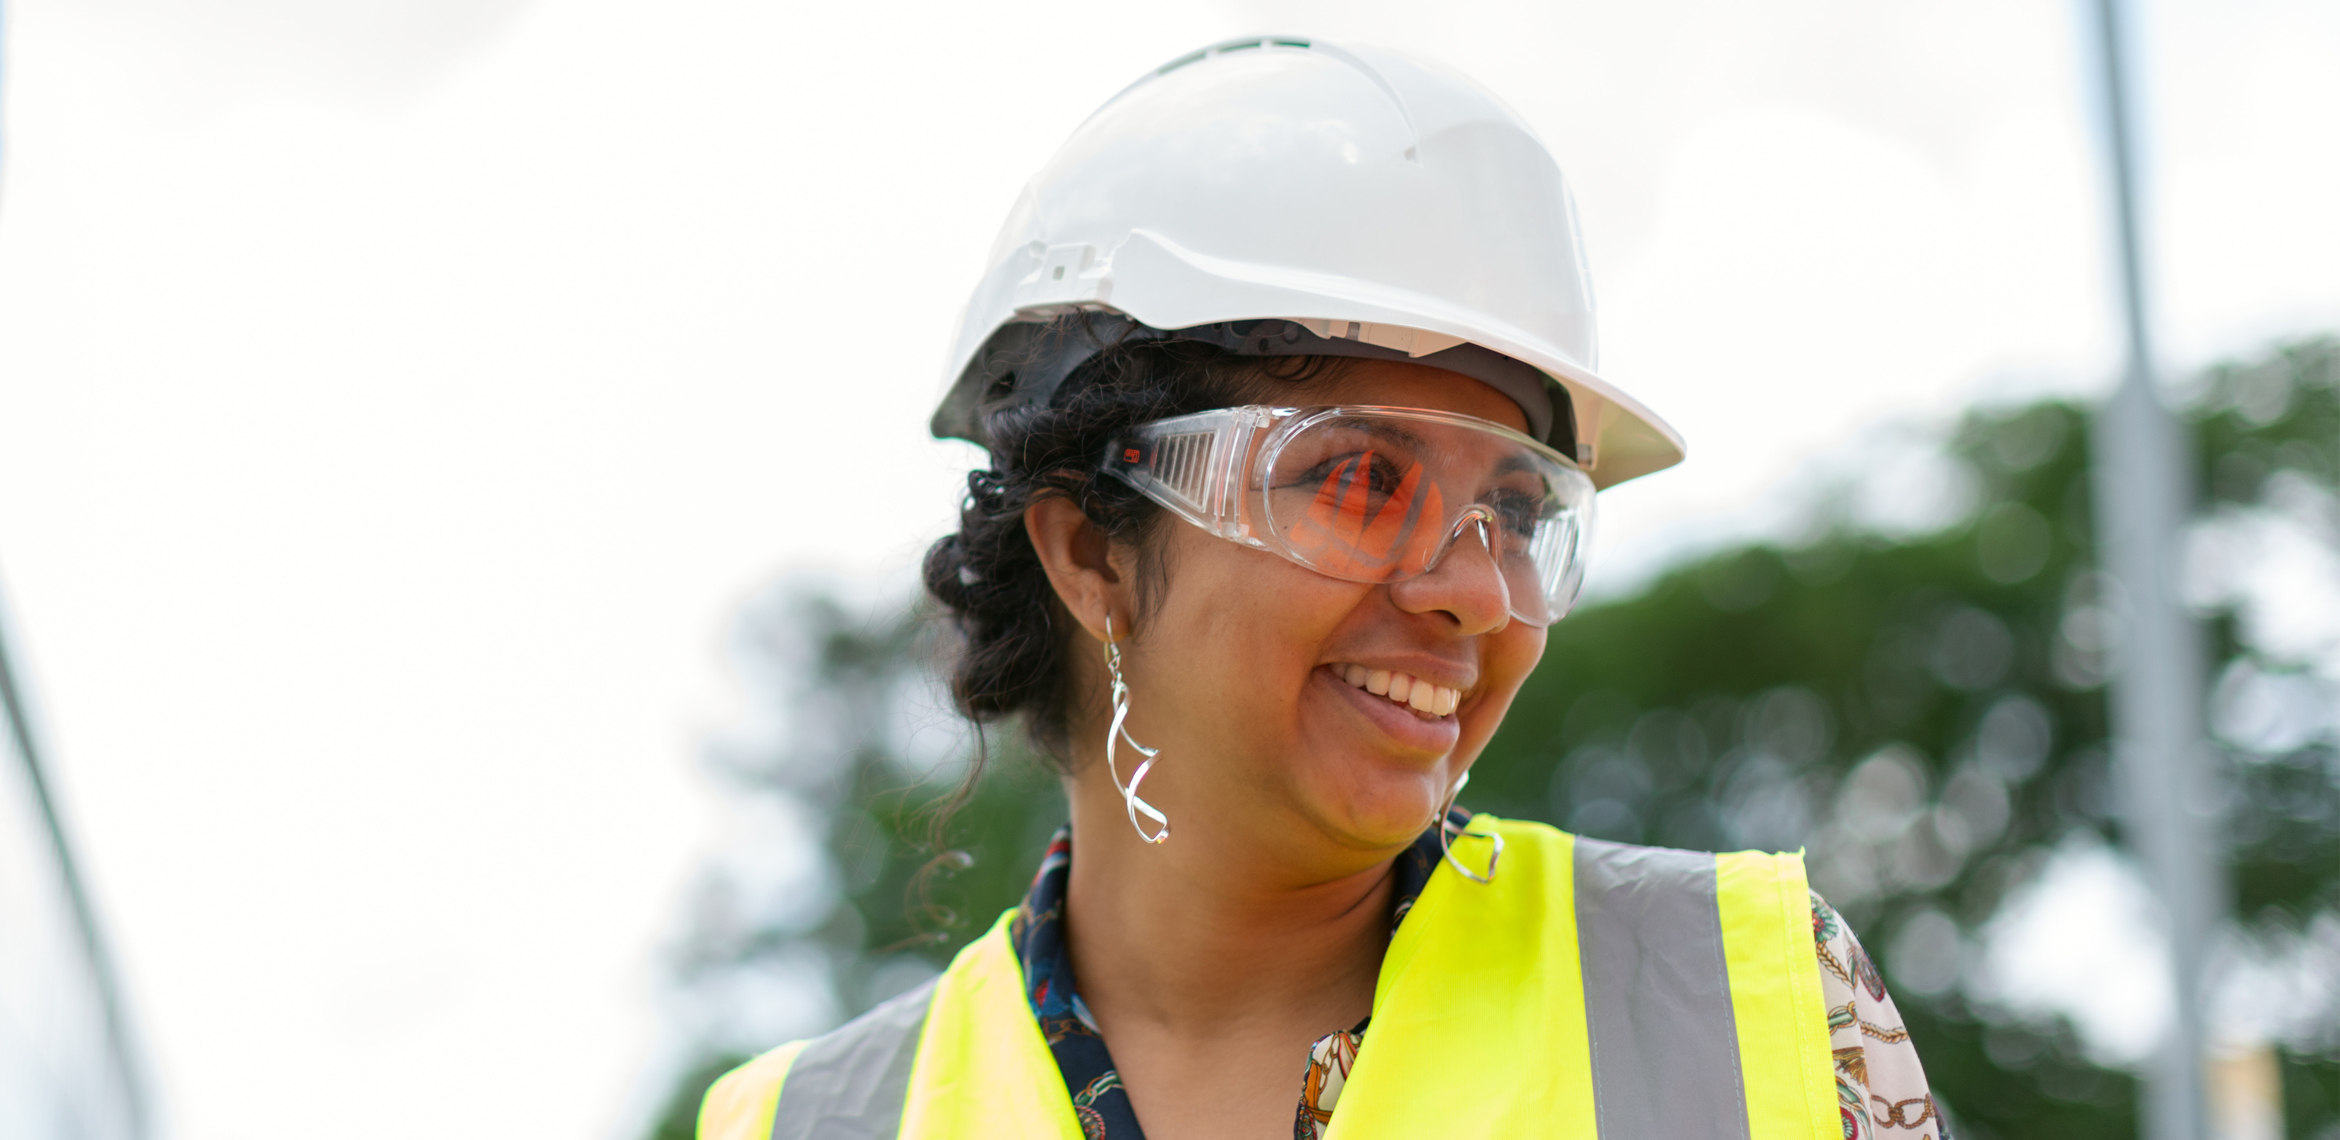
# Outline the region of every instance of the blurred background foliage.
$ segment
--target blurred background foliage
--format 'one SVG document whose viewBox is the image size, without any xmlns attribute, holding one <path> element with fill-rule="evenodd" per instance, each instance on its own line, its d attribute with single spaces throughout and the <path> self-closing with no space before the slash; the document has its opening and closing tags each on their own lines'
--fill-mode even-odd
<svg viewBox="0 0 2340 1140">
<path fill-rule="evenodd" d="M 1818 495 L 1802 537 L 1717 550 L 1567 618 L 1474 773 L 1467 806 L 1610 839 L 1699 849 L 1808 848 L 1812 878 L 1881 961 L 1939 1094 L 1965 1137 L 2080 1139 L 2136 1135 L 2135 1050 L 2003 974 L 2086 972 L 2086 945 L 2029 944 L 2010 968 L 2001 933 L 2057 861 L 2098 859 L 2120 842 L 2118 781 L 2106 747 L 2103 686 L 2123 662 L 2121 591 L 2092 569 L 2087 408 L 2051 401 L 1970 413 L 1937 444 L 1955 521 L 1920 535 L 1885 533 L 1852 508 L 1857 484 Z M 736 790 L 739 836 L 708 874 L 677 952 L 678 1000 L 702 1062 L 681 1076 L 658 1137 L 687 1137 L 700 1092 L 724 1068 L 783 1039 L 818 1031 L 930 976 L 1020 893 L 1064 807 L 1052 773 L 1011 733 L 990 734 L 988 773 L 952 819 L 943 856 L 928 831 L 974 746 L 932 681 L 936 643 L 921 607 L 853 606 L 800 584 L 782 587 L 741 622 L 740 656 L 761 720 L 711 748 L 713 766 Z M 2219 1025 L 2277 1047 L 2290 1137 L 2340 1138 L 2340 766 L 2335 750 L 2332 619 L 2301 620 L 2298 589 L 2329 612 L 2340 578 L 2340 343 L 2319 339 L 2204 373 L 2183 393 L 2203 469 L 2187 579 L 2211 642 L 2215 780 L 2199 794 L 2223 819 L 2234 912 Z"/>
</svg>

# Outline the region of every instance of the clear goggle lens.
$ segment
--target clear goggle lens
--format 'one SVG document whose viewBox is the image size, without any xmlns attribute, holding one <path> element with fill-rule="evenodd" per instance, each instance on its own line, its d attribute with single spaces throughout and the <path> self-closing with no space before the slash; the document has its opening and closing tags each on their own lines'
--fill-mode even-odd
<svg viewBox="0 0 2340 1140">
<path fill-rule="evenodd" d="M 1577 598 L 1592 510 L 1591 479 L 1558 452 L 1502 425 L 1451 413 L 1384 407 L 1273 408 L 1251 405 L 1153 421 L 1125 433 L 1108 451 L 1103 468 L 1206 531 L 1274 553 L 1328 576 L 1373 584 L 1400 581 L 1432 572 L 1457 551 L 1457 543 L 1484 550 L 1498 572 L 1512 617 L 1541 627 L 1564 615 Z"/>
</svg>

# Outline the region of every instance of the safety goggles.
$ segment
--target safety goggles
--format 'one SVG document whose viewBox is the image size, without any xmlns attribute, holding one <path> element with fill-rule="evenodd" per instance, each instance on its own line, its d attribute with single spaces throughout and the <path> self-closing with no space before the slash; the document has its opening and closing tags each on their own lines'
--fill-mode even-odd
<svg viewBox="0 0 2340 1140">
<path fill-rule="evenodd" d="M 1377 584 L 1402 581 L 1434 571 L 1468 537 L 1493 560 L 1513 618 L 1541 627 L 1563 617 L 1579 595 L 1595 490 L 1589 477 L 1560 453 L 1513 430 L 1477 418 L 1428 410 L 1359 406 L 1296 408 L 1244 406 L 1155 420 L 1123 432 L 1108 448 L 1102 469 L 1193 524 L 1217 536 L 1272 553 L 1332 578 Z"/>
</svg>

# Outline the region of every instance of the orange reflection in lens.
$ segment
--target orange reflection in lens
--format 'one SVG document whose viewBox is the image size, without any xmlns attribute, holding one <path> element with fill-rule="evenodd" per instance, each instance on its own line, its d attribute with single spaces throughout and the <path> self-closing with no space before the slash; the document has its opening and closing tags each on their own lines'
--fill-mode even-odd
<svg viewBox="0 0 2340 1140">
<path fill-rule="evenodd" d="M 1343 462 L 1323 481 L 1312 504 L 1290 536 L 1291 545 L 1310 556 L 1323 571 L 1337 576 L 1384 578 L 1393 560 L 1392 552 L 1420 527 L 1422 520 L 1439 518 L 1443 499 L 1435 482 L 1425 482 L 1423 464 L 1413 464 L 1378 510 L 1371 509 L 1370 475 L 1373 453 L 1368 452 L 1358 459 Z"/>
</svg>

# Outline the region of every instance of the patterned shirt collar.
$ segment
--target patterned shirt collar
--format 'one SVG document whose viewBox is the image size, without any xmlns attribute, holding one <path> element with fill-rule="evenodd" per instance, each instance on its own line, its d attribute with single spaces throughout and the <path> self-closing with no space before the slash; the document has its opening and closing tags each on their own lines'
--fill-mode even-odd
<svg viewBox="0 0 2340 1140">
<path fill-rule="evenodd" d="M 1142 1140 L 1143 1135 L 1102 1035 L 1077 990 L 1063 934 L 1072 847 L 1069 823 L 1052 836 L 1032 885 L 1010 921 L 1009 938 L 1022 967 L 1026 996 L 1065 1082 L 1086 1140 Z M 1294 1135 L 1302 1140 L 1320 1137 L 1370 1018 L 1348 1030 L 1333 1029 L 1310 1049 L 1298 1102 Z M 1439 828 L 1427 830 L 1393 862 L 1395 882 L 1390 929 L 1393 933 L 1408 915 L 1442 857 Z M 1458 825 L 1469 820 L 1459 809 L 1451 817 Z"/>
</svg>

